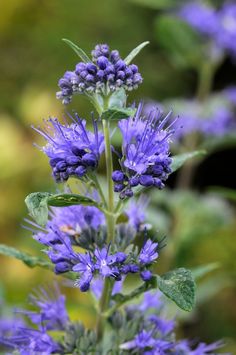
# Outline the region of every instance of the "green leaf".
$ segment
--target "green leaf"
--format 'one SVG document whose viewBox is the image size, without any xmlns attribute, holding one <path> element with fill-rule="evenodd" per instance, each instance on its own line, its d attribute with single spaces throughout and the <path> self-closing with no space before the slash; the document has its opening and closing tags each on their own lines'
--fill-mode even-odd
<svg viewBox="0 0 236 355">
<path fill-rule="evenodd" d="M 126 64 L 130 64 L 131 62 L 139 53 L 148 43 L 149 45 L 149 41 L 147 41 L 142 43 L 132 50 L 129 54 L 124 60 Z"/>
<path fill-rule="evenodd" d="M 156 9 L 156 10 L 168 8 L 173 7 L 176 5 L 176 0 L 129 0 L 133 3 L 137 3 L 136 4 L 144 6 L 152 9 Z"/>
<path fill-rule="evenodd" d="M 175 65 L 185 67 L 194 67 L 198 66 L 202 59 L 201 47 L 199 35 L 186 23 L 177 17 L 169 15 L 165 15 L 161 16 L 157 16 L 155 23 L 155 33 L 156 39 L 161 46 L 168 52 L 169 58 Z"/>
<path fill-rule="evenodd" d="M 192 269 L 191 268 L 192 274 L 195 280 L 197 280 L 203 277 L 210 272 L 215 270 L 220 267 L 220 263 L 216 262 L 215 263 L 211 263 L 204 265 L 199 266 Z"/>
<path fill-rule="evenodd" d="M 67 39 L 62 39 L 66 44 L 70 46 L 81 59 L 82 61 L 86 63 L 90 63 L 91 61 L 91 60 L 83 50 L 71 41 Z"/>
<path fill-rule="evenodd" d="M 48 217 L 48 205 L 47 203 L 48 199 L 51 195 L 50 193 L 44 192 L 35 192 L 37 193 L 32 193 L 27 196 L 25 200 L 28 209 L 30 214 L 35 220 L 39 225 L 43 226 L 46 224 Z"/>
<path fill-rule="evenodd" d="M 201 156 L 206 154 L 206 151 L 204 150 L 197 150 L 199 151 L 194 151 L 189 153 L 185 153 L 178 155 L 172 157 L 172 161 L 171 165 L 172 173 L 179 169 L 184 163 L 190 159 L 191 159 L 197 156 Z"/>
<path fill-rule="evenodd" d="M 182 309 L 186 311 L 190 311 L 193 309 L 195 302 L 195 291 L 196 287 L 191 271 L 183 268 L 180 268 L 169 272 L 161 276 L 157 275 L 157 283 L 160 291 L 173 301 Z"/>
<path fill-rule="evenodd" d="M 111 108 L 122 108 L 122 109 L 126 107 L 126 104 L 127 96 L 125 91 L 124 88 L 120 88 L 120 89 L 115 91 L 110 97 L 108 106 L 109 110 Z"/>
<path fill-rule="evenodd" d="M 29 255 L 29 254 L 22 252 L 12 247 L 7 246 L 2 244 L 0 244 L 0 254 L 18 259 L 19 260 L 20 260 L 29 267 L 34 268 L 32 267 L 40 266 L 40 267 L 48 269 L 53 270 L 53 264 L 41 258 Z"/>
<path fill-rule="evenodd" d="M 116 108 L 115 107 L 103 112 L 101 116 L 102 119 L 108 120 L 115 120 L 129 117 L 133 117 L 136 111 L 136 109 L 132 108 L 124 108 L 126 109 Z"/>
<path fill-rule="evenodd" d="M 47 200 L 48 205 L 58 207 L 62 207 L 74 205 L 91 205 L 98 206 L 98 203 L 90 198 L 87 197 L 82 195 L 76 194 L 59 194 L 55 195 L 51 195 Z"/>
</svg>

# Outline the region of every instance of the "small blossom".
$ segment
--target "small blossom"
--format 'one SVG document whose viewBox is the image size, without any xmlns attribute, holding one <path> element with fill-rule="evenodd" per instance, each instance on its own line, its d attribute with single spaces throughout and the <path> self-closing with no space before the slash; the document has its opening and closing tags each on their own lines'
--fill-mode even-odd
<svg viewBox="0 0 236 355">
<path fill-rule="evenodd" d="M 86 254 L 80 254 L 78 255 L 79 261 L 75 266 L 73 266 L 72 270 L 79 273 L 80 277 L 76 284 L 76 286 L 77 284 L 82 292 L 86 291 L 90 288 L 90 284 L 92 280 L 94 271 L 95 271 L 95 266 L 92 259 L 91 255 L 88 253 Z"/>
<path fill-rule="evenodd" d="M 93 121 L 94 133 L 86 129 L 86 122 L 75 115 L 74 123 L 70 125 L 68 124 L 62 124 L 56 119 L 49 119 L 47 129 L 43 130 L 34 128 L 38 132 L 48 141 L 47 145 L 42 148 L 43 152 L 48 156 L 52 170 L 52 174 L 56 182 L 63 182 L 67 181 L 69 177 L 75 177 L 81 179 L 91 170 L 95 170 L 97 168 L 100 156 L 104 149 L 104 138 L 102 133 L 98 131 L 97 121 Z"/>
<path fill-rule="evenodd" d="M 144 265 L 150 264 L 154 262 L 158 257 L 157 249 L 158 245 L 158 243 L 152 242 L 151 239 L 148 239 L 143 247 L 140 252 L 139 257 L 139 262 Z"/>
</svg>

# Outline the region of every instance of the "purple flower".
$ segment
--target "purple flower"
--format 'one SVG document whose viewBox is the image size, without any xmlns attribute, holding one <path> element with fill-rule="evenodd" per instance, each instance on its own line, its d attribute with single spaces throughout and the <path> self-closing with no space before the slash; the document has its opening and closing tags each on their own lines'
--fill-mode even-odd
<svg viewBox="0 0 236 355">
<path fill-rule="evenodd" d="M 39 312 L 24 312 L 30 318 L 33 323 L 38 325 L 40 329 L 43 323 L 43 328 L 47 330 L 61 330 L 65 329 L 69 321 L 69 318 L 65 306 L 65 295 L 60 295 L 59 290 L 57 285 L 54 285 L 54 289 L 46 291 L 46 290 L 42 288 L 34 295 L 30 295 L 30 300 L 33 305 L 39 307 Z"/>
<path fill-rule="evenodd" d="M 137 349 L 141 349 L 152 348 L 154 347 L 156 342 L 155 340 L 152 336 L 152 331 L 149 331 L 143 330 L 135 336 L 134 340 L 132 340 L 128 342 L 121 345 L 120 348 L 124 350 Z"/>
<path fill-rule="evenodd" d="M 216 37 L 216 42 L 218 46 L 224 49 L 230 53 L 235 57 L 236 55 L 236 6 L 235 2 L 233 2 L 227 1 L 222 7 L 219 11 L 218 15 L 219 17 L 219 21 L 218 30 L 215 37 Z"/>
<path fill-rule="evenodd" d="M 63 182 L 67 181 L 69 177 L 76 177 L 80 179 L 84 177 L 89 170 L 95 170 L 99 162 L 100 156 L 104 149 L 104 138 L 102 133 L 98 131 L 97 121 L 93 121 L 94 133 L 86 129 L 86 122 L 81 120 L 76 113 L 74 121 L 70 126 L 68 123 L 62 124 L 56 119 L 49 119 L 47 129 L 44 130 L 33 128 L 38 132 L 48 141 L 47 145 L 42 148 L 45 154 L 49 157 L 50 161 L 49 161 L 52 168 L 52 174 L 56 182 Z"/>
<path fill-rule="evenodd" d="M 88 253 L 84 254 L 78 254 L 79 262 L 71 269 L 74 271 L 79 273 L 80 277 L 76 284 L 77 285 L 78 285 L 81 291 L 85 292 L 90 288 L 90 284 L 92 280 L 94 271 L 95 271 L 95 266 L 92 259 L 91 255 Z"/>
<path fill-rule="evenodd" d="M 144 265 L 147 265 L 153 263 L 158 257 L 157 249 L 158 245 L 158 243 L 152 242 L 151 239 L 148 239 L 145 244 L 142 248 L 139 255 L 139 262 Z"/>
<path fill-rule="evenodd" d="M 200 1 L 198 2 L 194 1 L 196 2 L 191 2 L 187 3 L 183 6 L 179 12 L 179 16 L 183 19 L 190 25 L 199 32 L 205 35 L 209 35 L 210 36 L 214 34 L 218 29 L 219 22 L 216 10 L 212 7 L 208 6 Z"/>
<path fill-rule="evenodd" d="M 74 71 L 67 71 L 58 83 L 60 90 L 56 95 L 58 99 L 61 99 L 63 104 L 67 104 L 71 102 L 73 95 L 79 93 L 89 95 L 96 93 L 102 94 L 107 94 L 107 92 L 113 92 L 121 88 L 121 87 L 129 91 L 137 88 L 142 81 L 141 75 L 138 71 L 138 67 L 134 64 L 128 65 L 121 59 L 118 51 L 114 50 L 110 51 L 109 46 L 105 44 L 98 44 L 92 52 L 92 60 L 88 63 L 79 62 L 76 66 Z"/>
<path fill-rule="evenodd" d="M 106 277 L 112 276 L 113 277 L 118 278 L 120 277 L 119 273 L 120 274 L 119 270 L 115 265 L 122 263 L 126 260 L 126 256 L 124 253 L 120 252 L 116 253 L 112 255 L 109 255 L 109 247 L 105 247 L 99 251 L 98 247 L 94 252 L 94 253 L 96 260 L 95 266 L 96 268 L 99 272 L 101 276 Z"/>
<path fill-rule="evenodd" d="M 149 200 L 146 196 L 142 195 L 141 195 L 138 200 L 134 200 L 132 199 L 129 203 L 128 207 L 126 208 L 125 212 L 128 217 L 128 224 L 131 226 L 138 232 L 148 228 L 149 226 L 150 225 L 144 224 L 146 216 L 145 212 L 147 208 L 149 201 Z"/>
<path fill-rule="evenodd" d="M 171 319 L 172 320 L 163 319 L 165 318 L 156 315 L 152 315 L 149 317 L 149 321 L 152 322 L 155 326 L 157 331 L 161 332 L 162 335 L 165 336 L 172 332 L 174 329 L 175 325 L 175 321 Z"/>
<path fill-rule="evenodd" d="M 115 173 L 115 183 L 114 190 L 120 192 L 120 198 L 128 197 L 132 195 L 132 187 L 137 185 L 148 186 L 154 186 L 160 189 L 164 187 L 164 182 L 171 171 L 170 167 L 171 161 L 169 157 L 169 145 L 170 137 L 173 132 L 163 128 L 169 117 L 168 114 L 162 121 L 160 113 L 158 110 L 152 110 L 147 118 L 141 116 L 143 106 L 140 104 L 136 112 L 135 116 L 130 118 L 121 120 L 118 125 L 121 131 L 123 138 L 123 155 L 121 168 L 125 178 L 117 183 L 118 170 Z"/>
</svg>

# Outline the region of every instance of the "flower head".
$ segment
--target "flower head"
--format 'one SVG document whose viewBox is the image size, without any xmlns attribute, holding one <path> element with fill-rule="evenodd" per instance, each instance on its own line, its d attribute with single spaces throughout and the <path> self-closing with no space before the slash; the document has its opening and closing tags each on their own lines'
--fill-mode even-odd
<svg viewBox="0 0 236 355">
<path fill-rule="evenodd" d="M 130 118 L 121 120 L 118 125 L 121 131 L 123 138 L 123 156 L 121 162 L 121 167 L 123 174 L 119 176 L 120 171 L 114 171 L 112 177 L 115 184 L 114 188 L 116 192 L 120 192 L 120 198 L 128 197 L 132 196 L 132 188 L 139 185 L 146 186 L 154 186 L 160 189 L 164 188 L 164 182 L 167 178 L 171 170 L 170 166 L 171 162 L 171 158 L 169 156 L 169 147 L 170 137 L 173 132 L 163 128 L 170 115 L 167 115 L 162 121 L 160 113 L 158 110 L 152 110 L 148 116 L 149 117 L 141 117 L 142 105 L 140 104 L 136 112 L 135 116 Z"/>
<path fill-rule="evenodd" d="M 152 242 L 151 239 L 148 239 L 142 248 L 139 255 L 139 262 L 143 265 L 147 265 L 153 263 L 158 257 L 157 249 L 158 245 L 158 243 Z"/>
<path fill-rule="evenodd" d="M 224 49 L 235 57 L 236 55 L 236 6 L 235 2 L 231 1 L 225 3 L 219 11 L 219 21 L 218 30 L 216 34 L 216 42 L 218 46 Z"/>
<path fill-rule="evenodd" d="M 82 93 L 89 95 L 95 93 L 103 94 L 108 91 L 113 92 L 122 87 L 126 90 L 132 90 L 137 88 L 142 81 L 142 77 L 138 71 L 138 67 L 134 64 L 128 65 L 125 61 L 121 59 L 119 52 L 115 50 L 110 51 L 109 45 L 103 44 L 98 44 L 92 52 L 92 59 L 90 63 L 79 62 L 76 66 L 74 71 L 67 71 L 58 83 L 60 90 L 57 94 L 57 98 L 62 100 L 63 104 L 68 104 L 72 99 L 73 94 Z"/>
<path fill-rule="evenodd" d="M 52 174 L 56 182 L 62 182 L 67 181 L 69 177 L 83 178 L 88 171 L 96 169 L 100 158 L 100 156 L 104 149 L 104 138 L 102 133 L 98 131 L 97 121 L 93 121 L 94 132 L 88 131 L 86 128 L 86 122 L 75 115 L 74 123 L 70 125 L 66 123 L 62 124 L 56 119 L 49 119 L 47 129 L 43 130 L 39 129 L 34 129 L 38 132 L 49 142 L 42 149 L 50 160 L 50 164 L 52 168 Z"/>
</svg>

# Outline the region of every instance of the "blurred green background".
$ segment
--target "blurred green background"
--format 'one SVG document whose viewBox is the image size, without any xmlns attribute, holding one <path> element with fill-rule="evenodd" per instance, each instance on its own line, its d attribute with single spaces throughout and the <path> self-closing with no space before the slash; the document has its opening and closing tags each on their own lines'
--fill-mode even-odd
<svg viewBox="0 0 236 355">
<path fill-rule="evenodd" d="M 133 2 L 117 0 L 7 0 L 0 3 L 0 70 L 1 74 L 0 97 L 0 228 L 0 242 L 13 246 L 36 255 L 41 255 L 40 246 L 32 240 L 29 232 L 20 227 L 27 213 L 23 198 L 32 191 L 55 191 L 46 157 L 33 146 L 33 142 L 43 143 L 29 126 L 42 124 L 42 119 L 51 116 L 62 117 L 65 111 L 61 103 L 56 100 L 57 82 L 66 70 L 73 69 L 77 61 L 76 55 L 60 40 L 67 37 L 89 53 L 96 43 L 107 43 L 113 48 L 119 49 L 122 56 L 126 56 L 133 47 L 146 40 L 150 40 L 150 44 L 136 60 L 145 81 L 138 91 L 130 93 L 129 101 L 148 98 L 159 101 L 173 97 L 190 97 L 194 94 L 196 86 L 196 74 L 190 69 L 178 68 L 160 48 L 154 24 L 159 13 L 149 8 L 138 6 Z M 156 193 L 152 207 L 148 214 L 148 218 L 158 230 L 165 234 L 169 232 L 166 249 L 158 262 L 158 271 L 166 271 L 170 265 L 191 267 L 218 261 L 221 266 L 204 279 L 199 290 L 199 306 L 191 317 L 186 318 L 182 315 L 182 326 L 180 332 L 187 336 L 208 341 L 213 341 L 223 337 L 229 342 L 228 349 L 233 351 L 236 331 L 236 284 L 235 239 L 236 223 L 233 203 L 219 200 L 214 196 L 202 196 L 197 192 L 174 192 L 175 176 L 170 181 L 171 190 L 161 193 Z M 2 256 L 0 274 L 2 291 L 8 304 L 26 304 L 27 294 L 40 283 L 51 282 L 52 276 L 49 272 L 38 269 L 31 270 L 19 262 Z M 80 294 L 78 290 L 65 288 L 69 295 L 69 305 L 72 310 L 72 318 L 81 317 L 88 325 L 93 323 L 93 311 L 87 298 Z M 235 66 L 227 59 L 218 70 L 214 84 L 215 88 L 220 89 L 226 84 L 230 84 L 236 72 Z M 75 109 L 83 118 L 90 114 L 91 107 L 83 97 L 78 97 L 65 110 Z M 216 164 L 224 166 L 223 159 L 235 151 L 223 150 Z M 204 190 L 196 181 L 195 190 Z M 223 176 L 222 183 L 227 186 L 227 176 Z M 215 182 L 213 172 L 210 184 Z"/>
</svg>

